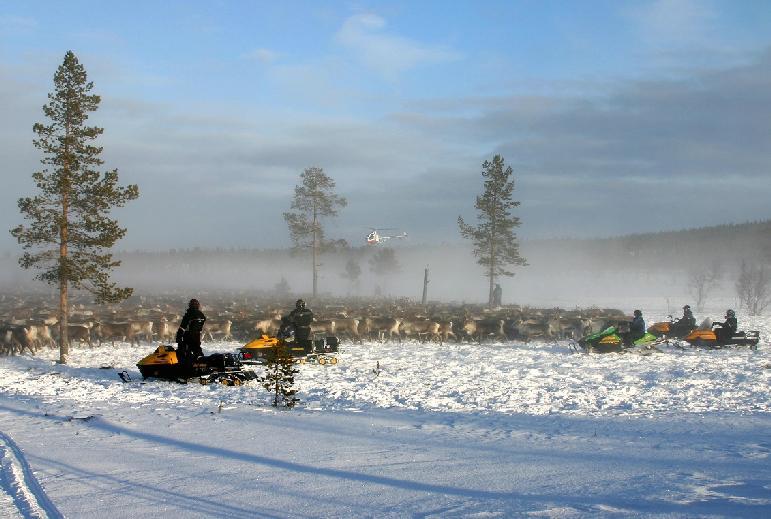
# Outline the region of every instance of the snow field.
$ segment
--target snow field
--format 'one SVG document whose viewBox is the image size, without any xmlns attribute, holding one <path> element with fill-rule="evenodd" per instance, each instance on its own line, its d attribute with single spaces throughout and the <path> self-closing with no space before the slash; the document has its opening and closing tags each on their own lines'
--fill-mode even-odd
<svg viewBox="0 0 771 519">
<path fill-rule="evenodd" d="M 771 411 L 771 350 L 766 338 L 770 336 L 765 320 L 757 319 L 746 327 L 761 330 L 762 341 L 757 351 L 744 348 L 709 350 L 660 346 L 661 351 L 645 356 L 637 354 L 594 354 L 574 353 L 566 341 L 551 343 L 444 343 L 342 343 L 338 365 L 298 364 L 297 385 L 302 406 L 314 410 L 392 408 L 444 412 L 487 412 L 537 415 L 560 414 L 586 416 L 656 416 L 664 414 L 721 412 L 764 413 Z M 50 350 L 41 352 L 41 358 L 20 357 L 4 359 L 0 365 L 0 391 L 33 395 L 57 402 L 61 398 L 90 405 L 99 401 L 143 405 L 158 402 L 196 406 L 249 404 L 261 405 L 268 401 L 268 395 L 255 381 L 242 387 L 183 385 L 161 381 L 143 384 L 135 363 L 155 347 L 151 345 L 138 348 L 122 344 L 91 349 L 73 348 L 69 366 L 53 365 L 59 353 Z M 204 353 L 235 351 L 240 342 L 204 343 Z M 124 385 L 115 374 L 126 369 L 137 383 Z M 262 370 L 258 365 L 249 369 Z"/>
<path fill-rule="evenodd" d="M 37 357 L 0 358 L 0 431 L 19 448 L 3 450 L 3 458 L 31 468 L 15 487 L 3 479 L 0 505 L 14 504 L 7 517 L 34 517 L 19 496 L 55 503 L 38 515 L 90 518 L 116 517 L 520 517 L 771 517 L 771 418 L 769 325 L 766 319 L 742 322 L 742 328 L 762 330 L 760 349 L 684 350 L 672 347 L 650 355 L 572 353 L 567 342 L 482 344 L 343 343 L 337 366 L 301 365 L 297 381 L 301 405 L 290 411 L 272 409 L 268 393 L 254 382 L 238 387 L 141 380 L 135 363 L 154 348 L 151 344 L 137 349 L 126 344 L 90 349 L 74 348 L 68 366 L 56 365 L 57 351 L 44 351 Z M 204 352 L 233 351 L 240 343 L 205 343 Z M 124 385 L 116 373 L 127 370 L 135 380 Z M 42 488 L 36 492 L 31 470 Z"/>
</svg>

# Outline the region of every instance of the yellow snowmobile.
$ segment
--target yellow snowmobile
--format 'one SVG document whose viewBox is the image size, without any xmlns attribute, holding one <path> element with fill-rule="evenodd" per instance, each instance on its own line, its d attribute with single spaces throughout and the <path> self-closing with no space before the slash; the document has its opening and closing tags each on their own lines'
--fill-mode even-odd
<svg viewBox="0 0 771 519">
<path fill-rule="evenodd" d="M 237 355 L 229 353 L 219 353 L 197 358 L 189 365 L 181 364 L 177 356 L 177 352 L 173 346 L 160 345 L 156 350 L 139 361 L 137 365 L 143 378 L 157 378 L 176 381 L 185 383 L 190 379 L 197 377 L 202 384 L 217 382 L 227 385 L 240 385 L 247 381 L 256 379 L 257 375 L 253 371 L 244 369 L 243 364 Z"/>
<path fill-rule="evenodd" d="M 739 331 L 728 339 L 724 341 L 719 341 L 716 333 L 713 329 L 697 328 L 683 339 L 694 347 L 702 347 L 714 349 L 730 346 L 747 346 L 756 351 L 759 341 L 759 331 Z"/>
<path fill-rule="evenodd" d="M 683 339 L 693 331 L 695 327 L 681 324 L 681 322 L 673 319 L 670 314 L 667 321 L 656 322 L 648 327 L 647 332 L 657 337 L 662 337 L 672 339 Z"/>
<path fill-rule="evenodd" d="M 263 364 L 267 362 L 270 356 L 280 352 L 291 356 L 301 363 L 308 362 L 316 362 L 321 365 L 330 364 L 337 364 L 338 360 L 335 355 L 338 351 L 339 341 L 337 337 L 331 336 L 317 339 L 299 340 L 292 335 L 285 338 L 272 337 L 267 335 L 263 335 L 251 341 L 239 349 L 241 358 L 245 364 Z"/>
</svg>

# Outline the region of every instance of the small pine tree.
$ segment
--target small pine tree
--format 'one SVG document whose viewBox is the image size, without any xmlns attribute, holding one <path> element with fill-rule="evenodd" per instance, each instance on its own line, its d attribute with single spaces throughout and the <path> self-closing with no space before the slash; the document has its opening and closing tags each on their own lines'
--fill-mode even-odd
<svg viewBox="0 0 771 519">
<path fill-rule="evenodd" d="M 371 270 L 375 275 L 387 277 L 399 273 L 401 269 L 399 262 L 393 249 L 389 248 L 383 248 L 371 257 L 368 261 Z"/>
<path fill-rule="evenodd" d="M 340 274 L 343 278 L 348 280 L 351 288 L 358 287 L 359 281 L 360 276 L 362 271 L 360 266 L 358 262 L 352 257 L 347 260 L 344 270 L 345 271 Z"/>
<path fill-rule="evenodd" d="M 282 348 L 276 347 L 271 355 L 267 356 L 266 371 L 266 375 L 261 380 L 263 387 L 274 395 L 272 406 L 277 408 L 280 404 L 288 408 L 294 407 L 299 401 L 295 396 L 297 391 L 294 387 L 295 380 L 294 377 L 299 371 L 296 367 L 292 355 Z"/>
<path fill-rule="evenodd" d="M 282 276 L 280 281 L 274 285 L 274 291 L 277 296 L 285 298 L 289 296 L 291 290 L 288 282 L 285 277 Z"/>
</svg>

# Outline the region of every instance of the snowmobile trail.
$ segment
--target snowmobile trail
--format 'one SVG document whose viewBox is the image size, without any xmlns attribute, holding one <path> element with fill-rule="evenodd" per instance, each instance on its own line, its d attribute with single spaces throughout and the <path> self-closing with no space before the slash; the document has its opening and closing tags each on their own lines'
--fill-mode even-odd
<svg viewBox="0 0 771 519">
<path fill-rule="evenodd" d="M 21 517 L 30 518 L 64 518 L 57 508 L 50 500 L 36 478 L 23 453 L 9 436 L 0 431 L 0 486 L 12 499 Z"/>
</svg>

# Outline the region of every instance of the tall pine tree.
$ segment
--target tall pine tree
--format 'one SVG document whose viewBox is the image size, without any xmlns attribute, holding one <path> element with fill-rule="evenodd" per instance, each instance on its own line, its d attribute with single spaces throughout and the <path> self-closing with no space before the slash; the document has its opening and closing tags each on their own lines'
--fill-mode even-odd
<svg viewBox="0 0 771 519">
<path fill-rule="evenodd" d="M 137 185 L 119 187 L 117 170 L 100 172 L 102 148 L 91 144 L 103 132 L 102 128 L 85 124 L 91 112 L 97 111 L 100 101 L 100 96 L 90 94 L 94 84 L 88 81 L 86 72 L 73 52 L 68 51 L 54 77 L 55 92 L 48 94 L 49 102 L 42 108 L 48 123 L 36 123 L 33 128 L 35 135 L 34 146 L 43 152 L 43 168 L 32 175 L 39 192 L 36 196 L 19 199 L 18 206 L 27 223 L 10 230 L 25 251 L 19 262 L 24 269 L 35 268 L 41 272 L 35 277 L 59 288 L 60 363 L 66 363 L 69 352 L 67 327 L 69 310 L 68 288 L 83 289 L 94 294 L 97 302 L 117 302 L 130 296 L 133 289 L 116 287 L 110 280 L 111 269 L 120 265 L 108 251 L 127 231 L 108 215 L 110 210 L 138 197 Z"/>
<path fill-rule="evenodd" d="M 304 170 L 301 176 L 301 185 L 295 186 L 295 192 L 291 205 L 292 212 L 287 212 L 283 215 L 289 227 L 291 238 L 296 248 L 311 248 L 313 283 L 312 291 L 314 300 L 318 293 L 318 258 L 323 248 L 331 243 L 325 241 L 324 232 L 321 222 L 322 218 L 336 216 L 338 212 L 337 207 L 346 207 L 347 203 L 345 198 L 334 193 L 335 181 L 325 174 L 322 168 L 312 167 Z"/>
<path fill-rule="evenodd" d="M 515 274 L 508 269 L 512 266 L 527 266 L 526 260 L 520 256 L 518 240 L 514 231 L 520 224 L 520 219 L 511 214 L 512 210 L 521 204 L 512 200 L 514 185 L 511 166 L 505 166 L 504 159 L 499 155 L 495 155 L 491 161 L 485 161 L 482 166 L 482 176 L 484 180 L 484 192 L 476 198 L 475 208 L 478 212 L 478 225 L 474 226 L 465 223 L 462 217 L 457 218 L 462 237 L 472 240 L 474 247 L 473 251 L 478 263 L 486 269 L 485 276 L 489 278 L 488 305 L 493 305 L 493 292 L 496 279 L 500 276 L 511 276 Z"/>
</svg>

